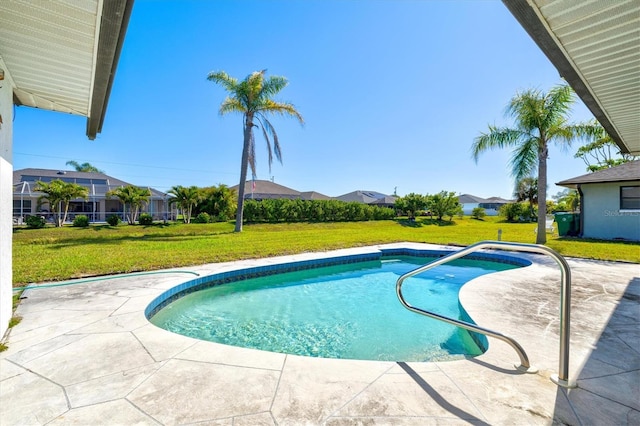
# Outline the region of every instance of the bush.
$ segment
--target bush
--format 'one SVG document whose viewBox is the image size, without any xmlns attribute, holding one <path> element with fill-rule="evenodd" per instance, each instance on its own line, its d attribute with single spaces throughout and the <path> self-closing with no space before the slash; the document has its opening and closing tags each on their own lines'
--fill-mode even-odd
<svg viewBox="0 0 640 426">
<path fill-rule="evenodd" d="M 107 223 L 111 226 L 117 226 L 120 222 L 121 221 L 120 218 L 116 215 L 112 215 L 107 218 Z"/>
<path fill-rule="evenodd" d="M 44 227 L 46 222 L 45 221 L 44 217 L 40 216 L 30 216 L 26 217 L 26 223 L 27 227 L 36 229 Z"/>
<path fill-rule="evenodd" d="M 211 220 L 211 218 L 209 214 L 205 212 L 200 212 L 202 213 L 199 213 L 193 221 L 193 222 L 198 223 L 209 223 Z"/>
<path fill-rule="evenodd" d="M 89 220 L 87 216 L 85 215 L 79 215 L 74 218 L 73 222 L 73 226 L 76 227 L 88 227 L 89 225 Z"/>
<path fill-rule="evenodd" d="M 153 218 L 151 214 L 147 213 L 143 213 L 141 214 L 140 215 L 138 221 L 140 225 L 152 225 L 153 223 Z"/>
<path fill-rule="evenodd" d="M 484 208 L 480 207 L 477 207 L 472 210 L 472 217 L 475 219 L 481 220 L 482 219 L 486 216 L 486 212 Z"/>
<path fill-rule="evenodd" d="M 503 217 L 510 222 L 514 222 L 518 221 L 523 212 L 522 213 L 522 208 L 521 204 L 517 203 L 509 203 L 501 206 L 499 210 L 499 214 Z"/>
</svg>

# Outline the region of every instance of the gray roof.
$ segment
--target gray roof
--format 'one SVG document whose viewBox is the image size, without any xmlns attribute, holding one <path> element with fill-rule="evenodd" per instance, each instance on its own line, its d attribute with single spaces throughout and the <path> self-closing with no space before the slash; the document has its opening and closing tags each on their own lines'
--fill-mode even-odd
<svg viewBox="0 0 640 426">
<path fill-rule="evenodd" d="M 348 202 L 359 202 L 368 204 L 382 198 L 386 197 L 388 195 L 373 191 L 361 190 L 357 190 L 334 198 L 338 200 Z"/>
<path fill-rule="evenodd" d="M 245 182 L 245 198 L 249 198 L 264 199 L 286 198 L 289 199 L 299 199 L 303 198 L 301 193 L 299 191 L 280 185 L 268 180 L 249 180 Z M 238 192 L 239 185 L 236 185 L 230 188 Z"/>
<path fill-rule="evenodd" d="M 305 192 L 301 192 L 302 199 L 305 200 L 328 200 L 332 199 L 332 198 L 326 195 L 313 191 L 307 191 Z"/>
<path fill-rule="evenodd" d="M 458 199 L 459 203 L 463 204 L 472 203 L 483 203 L 488 201 L 483 198 L 479 197 L 469 194 L 463 194 L 459 196 L 458 195 Z"/>
<path fill-rule="evenodd" d="M 104 181 L 99 185 L 106 185 L 111 189 L 117 187 L 133 185 L 129 183 L 102 173 L 88 172 L 83 172 L 64 170 L 59 170 L 32 168 L 27 168 L 13 171 L 13 182 L 14 188 L 26 180 L 31 182 L 40 180 L 51 181 L 49 180 L 61 179 L 67 181 L 71 181 L 86 186 L 91 184 L 86 180 Z M 153 197 L 166 197 L 165 193 L 149 187 Z M 82 179 L 84 182 L 76 182 L 77 179 Z M 143 185 L 134 185 L 140 187 L 148 187 Z"/>
<path fill-rule="evenodd" d="M 385 196 L 385 197 L 377 199 L 369 203 L 369 204 L 374 205 L 394 205 L 396 201 L 397 197 L 391 196 Z"/>
<path fill-rule="evenodd" d="M 569 179 L 556 183 L 557 185 L 574 188 L 580 184 L 586 184 L 612 182 L 633 181 L 640 181 L 640 160 L 637 160 L 614 167 L 590 173 Z"/>
</svg>

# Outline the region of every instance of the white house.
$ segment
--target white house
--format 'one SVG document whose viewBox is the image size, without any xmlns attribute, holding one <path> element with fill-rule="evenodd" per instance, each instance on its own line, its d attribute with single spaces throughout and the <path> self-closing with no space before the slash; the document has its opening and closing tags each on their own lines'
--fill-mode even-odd
<svg viewBox="0 0 640 426">
<path fill-rule="evenodd" d="M 557 185 L 577 189 L 580 195 L 581 201 L 580 224 L 581 236 L 586 238 L 631 240 L 640 242 L 640 160 L 558 182 Z"/>
<path fill-rule="evenodd" d="M 471 215 L 474 208 L 480 207 L 485 209 L 485 214 L 488 216 L 497 216 L 499 209 L 502 205 L 510 203 L 511 201 L 503 199 L 499 197 L 493 197 L 486 199 L 469 194 L 463 194 L 457 197 L 460 204 L 461 204 L 465 215 Z"/>
</svg>

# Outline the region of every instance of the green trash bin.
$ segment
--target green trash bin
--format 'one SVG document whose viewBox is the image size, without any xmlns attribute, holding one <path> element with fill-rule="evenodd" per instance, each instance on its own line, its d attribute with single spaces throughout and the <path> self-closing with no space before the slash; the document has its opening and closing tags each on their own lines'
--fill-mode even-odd
<svg viewBox="0 0 640 426">
<path fill-rule="evenodd" d="M 558 230 L 558 236 L 565 236 L 569 234 L 572 230 L 574 226 L 574 214 L 570 213 L 563 212 L 554 214 L 555 220 L 557 224 Z"/>
<path fill-rule="evenodd" d="M 580 233 L 580 214 L 578 213 L 571 213 L 572 217 L 573 215 L 573 220 L 570 232 L 570 234 L 574 236 L 578 236 Z"/>
</svg>

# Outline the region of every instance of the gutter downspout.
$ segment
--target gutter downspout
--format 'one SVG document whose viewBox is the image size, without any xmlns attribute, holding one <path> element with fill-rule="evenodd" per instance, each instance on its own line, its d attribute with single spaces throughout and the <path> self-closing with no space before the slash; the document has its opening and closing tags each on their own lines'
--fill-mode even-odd
<svg viewBox="0 0 640 426">
<path fill-rule="evenodd" d="M 580 230 L 578 236 L 578 237 L 582 238 L 583 237 L 584 225 L 584 197 L 583 193 L 581 189 L 581 185 L 577 183 L 577 190 L 579 194 L 580 198 L 580 207 L 579 222 Z"/>
</svg>

